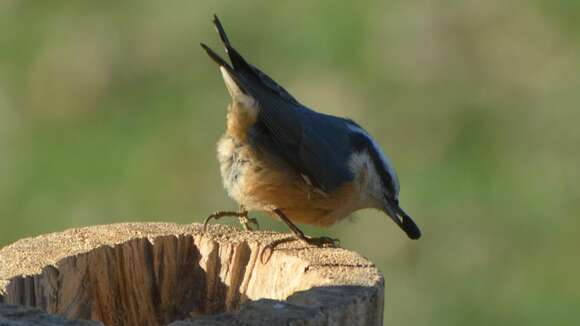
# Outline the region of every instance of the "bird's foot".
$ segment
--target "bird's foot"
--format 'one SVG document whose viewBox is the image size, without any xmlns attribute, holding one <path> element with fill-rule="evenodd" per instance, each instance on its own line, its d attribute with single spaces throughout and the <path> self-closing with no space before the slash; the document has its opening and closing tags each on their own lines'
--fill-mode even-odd
<svg viewBox="0 0 580 326">
<path fill-rule="evenodd" d="M 227 217 L 229 216 L 234 217 L 238 217 L 241 224 L 244 230 L 251 231 L 253 230 L 252 225 L 259 229 L 258 221 L 254 218 L 249 218 L 247 210 L 242 210 L 238 211 L 218 211 L 208 216 L 205 220 L 203 229 L 206 231 L 208 223 L 212 220 L 217 220 L 223 217 Z"/>
<path fill-rule="evenodd" d="M 243 213 L 242 212 L 230 211 L 217 211 L 207 217 L 204 222 L 204 226 L 203 228 L 205 232 L 207 228 L 207 226 L 211 220 L 217 220 L 223 217 L 232 216 L 240 217 L 240 219 L 243 215 Z"/>
<path fill-rule="evenodd" d="M 292 236 L 276 240 L 269 244 L 265 246 L 260 255 L 260 260 L 264 265 L 268 262 L 272 255 L 275 248 L 284 243 L 295 241 L 302 241 L 309 245 L 313 245 L 320 248 L 338 248 L 340 244 L 340 240 L 327 237 L 302 237 L 298 235 L 296 236 Z"/>
<path fill-rule="evenodd" d="M 289 228 L 296 237 L 297 238 L 308 244 L 313 245 L 319 247 L 323 247 L 334 248 L 338 247 L 340 243 L 338 239 L 335 239 L 327 237 L 309 237 L 304 234 L 286 215 L 281 209 L 276 208 L 272 212 L 278 216 Z"/>
<path fill-rule="evenodd" d="M 301 239 L 300 239 L 308 244 L 316 246 L 322 248 L 336 248 L 340 246 L 340 241 L 341 240 L 328 237 L 322 236 L 324 237 L 305 237 Z"/>
<path fill-rule="evenodd" d="M 246 211 L 244 216 L 239 216 L 239 220 L 244 230 L 248 231 L 252 231 L 254 230 L 252 226 L 250 225 L 254 225 L 256 229 L 259 229 L 259 224 L 256 218 L 250 218 L 247 213 Z"/>
</svg>

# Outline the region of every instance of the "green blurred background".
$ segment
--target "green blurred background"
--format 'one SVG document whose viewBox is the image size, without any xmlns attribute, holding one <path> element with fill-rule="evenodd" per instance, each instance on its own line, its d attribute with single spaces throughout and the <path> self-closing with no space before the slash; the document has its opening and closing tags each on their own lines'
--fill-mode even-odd
<svg viewBox="0 0 580 326">
<path fill-rule="evenodd" d="M 228 97 L 217 69 L 197 44 L 201 41 L 221 50 L 209 19 L 218 12 L 234 44 L 247 58 L 275 78 L 305 104 L 323 112 L 352 117 L 368 129 L 391 155 L 402 183 L 401 203 L 415 218 L 425 234 L 420 241 L 410 241 L 385 215 L 372 211 L 360 211 L 351 219 L 329 229 L 304 228 L 309 234 L 339 237 L 344 247 L 355 250 L 374 261 L 385 274 L 387 286 L 386 325 L 578 325 L 580 301 L 580 193 L 578 165 L 580 157 L 580 2 L 573 0 L 500 1 L 334 1 L 273 3 L 269 1 L 46 1 L 0 1 L 0 247 L 23 237 L 86 225 L 132 221 L 200 222 L 210 211 L 236 207 L 222 188 L 214 147 L 223 130 Z M 262 228 L 286 231 L 281 224 L 266 217 L 260 217 Z"/>
</svg>

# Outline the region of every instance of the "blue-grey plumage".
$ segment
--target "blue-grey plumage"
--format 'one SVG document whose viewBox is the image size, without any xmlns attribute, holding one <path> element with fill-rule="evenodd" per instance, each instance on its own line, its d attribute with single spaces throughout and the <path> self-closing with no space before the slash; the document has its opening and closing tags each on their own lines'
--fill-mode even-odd
<svg viewBox="0 0 580 326">
<path fill-rule="evenodd" d="M 399 181 L 390 161 L 370 134 L 352 120 L 316 112 L 304 106 L 272 79 L 245 60 L 231 45 L 219 20 L 215 17 L 214 22 L 230 60 L 231 65 L 204 44 L 201 45 L 219 66 L 232 100 L 228 112 L 226 132 L 218 144 L 218 158 L 225 187 L 232 198 L 247 209 L 271 212 L 282 212 L 293 222 L 322 225 L 333 224 L 359 209 L 374 208 L 384 211 L 413 239 L 419 238 L 421 233 L 415 223 L 399 206 Z"/>
</svg>

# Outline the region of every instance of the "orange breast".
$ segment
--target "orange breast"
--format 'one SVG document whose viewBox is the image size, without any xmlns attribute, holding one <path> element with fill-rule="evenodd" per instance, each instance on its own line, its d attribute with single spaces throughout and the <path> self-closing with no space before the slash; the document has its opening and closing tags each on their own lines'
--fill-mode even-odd
<svg viewBox="0 0 580 326">
<path fill-rule="evenodd" d="M 326 226 L 330 225 L 347 216 L 355 210 L 358 202 L 352 184 L 348 183 L 331 193 L 323 193 L 308 183 L 295 171 L 289 166 L 277 158 L 268 157 L 269 154 L 253 150 L 252 168 L 245 172 L 242 192 L 247 206 L 257 210 L 270 211 L 275 208 L 281 209 L 293 222 Z"/>
</svg>

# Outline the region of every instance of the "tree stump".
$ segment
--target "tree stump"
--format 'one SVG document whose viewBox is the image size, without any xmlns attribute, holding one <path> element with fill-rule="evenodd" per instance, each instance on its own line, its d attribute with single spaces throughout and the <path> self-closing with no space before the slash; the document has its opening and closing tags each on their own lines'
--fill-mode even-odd
<svg viewBox="0 0 580 326">
<path fill-rule="evenodd" d="M 287 241 L 270 250 L 268 245 L 288 239 L 289 235 L 266 231 L 248 232 L 217 224 L 209 225 L 206 233 L 200 224 L 182 225 L 163 223 L 126 223 L 74 229 L 20 240 L 0 250 L 0 324 L 7 320 L 14 324 L 57 325 L 116 325 L 341 325 L 382 325 L 384 293 L 384 280 L 372 263 L 358 254 L 341 248 L 316 248 L 297 241 Z M 39 308 L 48 313 L 21 305 Z M 77 321 L 87 318 L 94 321 Z"/>
</svg>

